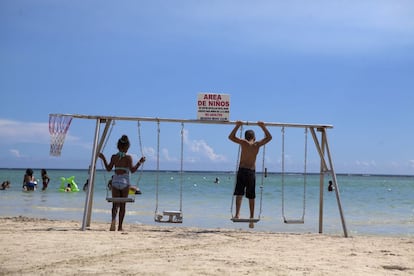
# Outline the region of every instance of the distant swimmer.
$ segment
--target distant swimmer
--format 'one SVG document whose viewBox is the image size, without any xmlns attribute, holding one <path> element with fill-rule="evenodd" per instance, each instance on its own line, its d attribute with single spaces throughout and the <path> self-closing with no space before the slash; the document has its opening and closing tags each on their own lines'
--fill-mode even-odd
<svg viewBox="0 0 414 276">
<path fill-rule="evenodd" d="M 91 166 L 89 166 L 88 173 L 88 179 L 87 177 L 86 181 L 83 186 L 83 191 L 87 191 L 89 184 L 89 180 L 90 176 Z"/>
<path fill-rule="evenodd" d="M 219 183 L 219 179 L 220 178 L 216 177 L 214 183 L 217 184 Z"/>
<path fill-rule="evenodd" d="M 83 191 L 87 191 L 89 184 L 89 177 L 84 184 L 83 187 Z"/>
<path fill-rule="evenodd" d="M 332 181 L 330 179 L 328 187 L 328 191 L 331 192 L 334 190 Z"/>
<path fill-rule="evenodd" d="M 10 188 L 10 181 L 7 180 L 5 181 L 1 184 L 0 190 L 5 190 L 9 188 Z"/>
</svg>

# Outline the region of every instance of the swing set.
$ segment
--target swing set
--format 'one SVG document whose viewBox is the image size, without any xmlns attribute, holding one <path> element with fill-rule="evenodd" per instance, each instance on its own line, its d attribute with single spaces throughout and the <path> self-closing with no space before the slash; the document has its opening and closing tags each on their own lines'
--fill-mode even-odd
<svg viewBox="0 0 414 276">
<path fill-rule="evenodd" d="M 156 203 L 154 221 L 159 222 L 181 223 L 183 219 L 182 205 L 183 179 L 183 139 L 184 123 L 207 124 L 235 124 L 235 121 L 193 120 L 161 118 L 139 117 L 101 116 L 97 116 L 73 114 L 49 114 L 49 130 L 51 137 L 51 143 L 50 154 L 54 156 L 60 156 L 67 131 L 73 118 L 86 119 L 91 119 L 96 121 L 95 133 L 92 152 L 91 163 L 91 170 L 89 181 L 89 187 L 85 201 L 84 213 L 81 230 L 84 230 L 90 226 L 91 218 L 96 167 L 96 163 L 98 155 L 104 148 L 107 135 L 111 133 L 111 126 L 114 121 L 138 121 L 138 133 L 141 152 L 142 152 L 140 125 L 140 121 L 156 122 L 158 126 L 157 143 L 157 165 L 156 188 Z M 338 184 L 328 143 L 327 130 L 334 127 L 329 125 L 294 124 L 290 123 L 265 123 L 266 126 L 282 128 L 282 211 L 283 221 L 288 224 L 304 223 L 306 196 L 306 183 L 307 143 L 308 132 L 310 132 L 320 159 L 319 226 L 319 233 L 323 233 L 323 209 L 324 175 L 329 174 L 332 178 L 344 235 L 347 238 L 348 233 L 342 208 Z M 160 122 L 177 123 L 181 123 L 181 153 L 180 176 L 180 195 L 179 210 L 170 210 L 159 212 L 159 168 Z M 303 181 L 303 208 L 302 217 L 295 219 L 290 219 L 286 217 L 285 212 L 285 154 L 284 149 L 285 145 L 284 136 L 285 128 L 301 128 L 305 130 L 305 149 Z M 262 200 L 264 180 L 266 169 L 264 165 L 265 155 L 265 146 L 263 146 L 262 176 L 260 188 L 260 210 L 257 218 L 252 219 L 234 218 L 231 206 L 232 222 L 259 222 L 262 211 Z M 120 202 L 118 198 L 107 197 L 108 202 Z M 244 122 L 245 125 L 257 125 L 257 123 L 248 122 Z M 134 202 L 134 199 L 121 199 L 125 202 Z M 101 125 L 104 124 L 104 128 L 101 134 Z"/>
</svg>

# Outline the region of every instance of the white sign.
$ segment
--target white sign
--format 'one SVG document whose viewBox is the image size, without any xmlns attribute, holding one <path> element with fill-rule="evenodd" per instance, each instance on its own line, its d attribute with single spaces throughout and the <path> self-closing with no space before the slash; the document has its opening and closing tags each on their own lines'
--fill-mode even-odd
<svg viewBox="0 0 414 276">
<path fill-rule="evenodd" d="M 226 94 L 203 93 L 199 93 L 198 96 L 197 107 L 198 105 L 198 117 L 197 115 L 198 120 L 208 120 L 225 121 L 229 121 L 230 101 L 230 95 Z"/>
</svg>

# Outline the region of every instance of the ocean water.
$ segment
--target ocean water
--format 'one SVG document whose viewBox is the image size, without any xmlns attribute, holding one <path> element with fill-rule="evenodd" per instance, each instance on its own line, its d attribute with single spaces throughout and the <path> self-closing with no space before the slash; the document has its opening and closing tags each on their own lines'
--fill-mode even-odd
<svg viewBox="0 0 414 276">
<path fill-rule="evenodd" d="M 154 216 L 157 204 L 159 210 L 179 210 L 182 203 L 183 224 L 167 224 L 173 227 L 181 227 L 185 226 L 207 228 L 249 229 L 247 223 L 233 223 L 230 219 L 235 209 L 232 205 L 233 200 L 232 193 L 234 186 L 234 173 L 216 172 L 185 172 L 181 175 L 177 172 L 162 171 L 158 173 L 146 171 L 132 175 L 132 184 L 137 184 L 142 191 L 142 195 L 136 195 L 135 203 L 128 203 L 125 224 L 144 224 L 155 225 Z M 349 235 L 377 235 L 414 236 L 414 176 L 385 176 L 337 175 L 346 227 Z M 285 175 L 285 182 L 282 189 L 281 174 L 270 174 L 265 178 L 257 172 L 256 218 L 260 213 L 260 220 L 252 231 L 263 231 L 301 233 L 319 233 L 319 175 L 306 175 L 306 186 L 302 175 Z M 87 170 L 47 170 L 51 181 L 46 191 L 41 191 L 41 180 L 35 192 L 22 192 L 22 183 L 25 169 L 0 169 L 0 181 L 11 180 L 11 188 L 0 192 L 0 217 L 21 216 L 62 220 L 78 220 L 81 228 L 87 194 L 81 190 L 88 176 Z M 112 174 L 102 171 L 97 171 L 93 199 L 91 225 L 95 222 L 110 222 L 111 204 L 106 201 L 106 184 Z M 324 189 L 324 200 L 323 233 L 343 235 L 343 230 L 335 192 L 329 192 Z M 60 178 L 74 176 L 81 192 L 65 193 L 59 191 Z M 304 213 L 304 224 L 284 224 L 283 215 L 289 219 L 300 219 Z M 248 218 L 248 200 L 243 199 L 241 217 Z M 41 179 L 40 170 L 34 170 L 36 178 Z M 158 176 L 158 202 L 156 198 L 157 187 L 156 181 Z M 263 178 L 263 190 L 259 189 Z M 220 183 L 213 183 L 217 177 Z"/>
</svg>

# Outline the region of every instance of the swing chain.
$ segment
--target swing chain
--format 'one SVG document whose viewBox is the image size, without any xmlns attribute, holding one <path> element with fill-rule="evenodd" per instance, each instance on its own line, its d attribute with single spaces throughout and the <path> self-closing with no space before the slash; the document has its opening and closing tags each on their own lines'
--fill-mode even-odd
<svg viewBox="0 0 414 276">
<path fill-rule="evenodd" d="M 115 124 L 115 120 L 113 120 L 111 124 L 111 126 L 107 135 L 106 134 L 106 138 L 104 141 L 101 150 L 100 148 L 100 152 L 104 152 L 105 149 L 110 137 L 111 137 L 112 131 Z M 107 175 L 106 168 L 105 168 L 103 176 L 104 178 L 104 182 L 106 186 L 106 197 L 107 199 L 111 197 L 109 194 L 109 188 L 107 179 Z M 101 167 L 104 168 L 104 164 L 102 159 L 100 159 Z"/>
<path fill-rule="evenodd" d="M 137 157 L 140 158 L 144 156 L 142 144 L 141 128 L 141 124 L 139 120 L 138 122 L 138 135 L 139 145 L 141 157 Z M 140 170 L 138 178 L 136 183 L 137 187 L 138 188 L 139 188 L 138 185 L 142 177 L 144 166 L 145 162 L 141 163 L 140 164 Z"/>
<path fill-rule="evenodd" d="M 160 161 L 160 122 L 161 121 L 157 120 L 157 144 L 156 171 L 157 171 L 156 176 L 156 194 L 155 192 L 156 198 L 156 205 L 154 217 L 156 221 L 160 219 L 159 216 L 158 212 L 159 198 L 159 179 Z"/>
<path fill-rule="evenodd" d="M 181 154 L 180 167 L 180 209 L 179 209 L 182 213 L 182 200 L 183 182 L 183 177 L 184 179 L 183 172 L 183 168 L 184 150 L 184 124 L 182 121 L 181 126 L 181 151 L 180 156 Z"/>
<path fill-rule="evenodd" d="M 305 209 L 306 203 L 306 192 L 307 174 L 307 155 L 308 133 L 308 128 L 305 128 L 304 135 L 305 135 L 304 156 L 304 181 L 303 188 L 304 186 L 303 193 L 304 194 L 303 201 L 303 207 L 302 220 L 304 219 L 305 213 L 306 207 Z"/>
<path fill-rule="evenodd" d="M 304 163 L 303 184 L 303 206 L 302 215 L 301 219 L 295 220 L 288 220 L 285 215 L 284 200 L 285 175 L 285 129 L 283 126 L 281 130 L 282 134 L 282 171 L 281 175 L 282 179 L 282 215 L 285 223 L 304 223 L 304 219 L 306 207 L 306 194 L 307 172 L 307 148 L 308 128 L 306 127 L 304 131 L 305 138 L 304 139 Z"/>
<path fill-rule="evenodd" d="M 282 127 L 281 129 L 282 137 L 281 142 L 282 150 L 281 171 L 281 175 L 282 193 L 282 214 L 283 218 L 285 218 L 284 211 L 284 194 L 285 176 L 285 137 L 285 127 Z"/>
<path fill-rule="evenodd" d="M 266 173 L 265 162 L 266 145 L 267 144 L 263 145 L 262 156 L 263 154 L 262 163 L 262 174 L 261 178 L 260 193 L 260 208 L 258 217 L 259 219 L 261 218 L 262 210 L 262 200 L 263 196 L 264 182 L 264 178 Z"/>
<path fill-rule="evenodd" d="M 141 154 L 142 156 L 143 152 L 142 142 L 141 133 L 141 124 L 139 120 L 138 122 L 138 132 L 139 146 Z"/>
<path fill-rule="evenodd" d="M 110 137 L 111 137 L 111 135 L 113 128 L 115 124 L 115 120 L 113 120 L 111 124 L 111 126 L 105 140 L 104 140 L 101 150 L 100 148 L 100 152 L 104 152 L 105 149 Z M 104 168 L 103 160 L 101 158 L 100 161 L 102 168 Z M 104 179 L 106 184 L 106 174 L 104 174 Z"/>
<path fill-rule="evenodd" d="M 237 157 L 236 159 L 235 172 L 235 176 L 233 192 L 234 192 L 236 187 L 237 181 L 237 176 L 239 163 L 240 159 L 241 151 L 241 147 L 239 144 Z M 231 206 L 230 211 L 232 219 L 233 217 L 233 210 L 234 200 L 234 196 L 233 194 L 231 202 Z M 243 125 L 241 125 L 240 128 L 240 133 L 239 135 L 241 139 L 243 132 Z"/>
</svg>

